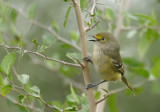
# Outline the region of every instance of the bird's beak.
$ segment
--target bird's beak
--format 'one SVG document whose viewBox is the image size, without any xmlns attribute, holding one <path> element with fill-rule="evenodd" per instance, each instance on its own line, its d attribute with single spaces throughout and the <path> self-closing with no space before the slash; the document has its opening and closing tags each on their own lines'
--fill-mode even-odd
<svg viewBox="0 0 160 112">
<path fill-rule="evenodd" d="M 88 41 L 90 41 L 94 42 L 99 41 L 93 36 L 95 35 L 88 35 L 90 36 L 94 38 L 95 39 L 88 39 Z"/>
</svg>

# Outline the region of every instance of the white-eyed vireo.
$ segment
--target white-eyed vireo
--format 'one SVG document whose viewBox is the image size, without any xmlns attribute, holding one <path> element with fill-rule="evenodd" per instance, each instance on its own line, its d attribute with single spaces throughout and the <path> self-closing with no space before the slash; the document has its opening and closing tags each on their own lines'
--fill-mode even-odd
<svg viewBox="0 0 160 112">
<path fill-rule="evenodd" d="M 121 57 L 119 52 L 120 48 L 119 44 L 115 37 L 109 33 L 101 32 L 103 33 L 98 33 L 92 37 L 94 37 L 94 39 L 88 41 L 92 41 L 95 42 L 94 44 L 92 60 L 94 65 L 95 69 L 103 80 L 105 80 L 99 83 L 98 84 L 99 84 L 106 81 L 115 81 L 119 79 L 121 79 L 134 94 L 134 91 L 130 84 L 126 79 L 124 76 L 124 68 L 122 62 Z M 86 87 L 88 88 L 93 87 L 97 84 L 90 84 Z M 90 60 L 87 58 L 85 58 L 85 60 Z"/>
</svg>

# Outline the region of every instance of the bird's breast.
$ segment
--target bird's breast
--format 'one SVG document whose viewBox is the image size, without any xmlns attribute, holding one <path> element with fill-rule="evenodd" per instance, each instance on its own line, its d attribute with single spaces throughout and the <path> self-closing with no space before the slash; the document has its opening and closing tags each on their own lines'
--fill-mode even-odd
<svg viewBox="0 0 160 112">
<path fill-rule="evenodd" d="M 116 69 L 114 68 L 111 60 L 108 56 L 103 53 L 103 52 L 97 44 L 95 44 L 94 47 L 92 58 L 92 59 L 95 69 L 103 80 L 107 80 L 112 81 L 117 80 L 121 78 L 121 74 L 114 70 Z"/>
</svg>

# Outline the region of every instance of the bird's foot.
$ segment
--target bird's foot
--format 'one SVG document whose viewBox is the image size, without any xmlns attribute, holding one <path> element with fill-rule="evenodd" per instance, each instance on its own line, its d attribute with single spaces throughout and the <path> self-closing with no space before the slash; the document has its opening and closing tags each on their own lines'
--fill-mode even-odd
<svg viewBox="0 0 160 112">
<path fill-rule="evenodd" d="M 86 57 L 82 59 L 93 64 L 92 60 L 90 58 Z"/>
<path fill-rule="evenodd" d="M 86 88 L 87 89 L 95 87 L 102 83 L 106 82 L 106 80 L 104 80 L 96 84 L 92 84 L 92 83 L 87 85 Z"/>
</svg>

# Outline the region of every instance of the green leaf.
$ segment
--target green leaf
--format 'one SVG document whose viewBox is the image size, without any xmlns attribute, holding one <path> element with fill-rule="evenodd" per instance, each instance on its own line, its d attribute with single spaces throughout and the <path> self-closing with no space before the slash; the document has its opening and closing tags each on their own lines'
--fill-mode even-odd
<svg viewBox="0 0 160 112">
<path fill-rule="evenodd" d="M 61 47 L 67 49 L 71 49 L 73 47 L 67 44 L 61 44 Z"/>
<path fill-rule="evenodd" d="M 1 64 L 1 69 L 6 75 L 10 75 L 9 74 L 14 63 L 16 58 L 16 53 L 10 53 L 4 57 Z"/>
<path fill-rule="evenodd" d="M 70 88 L 71 94 L 74 99 L 77 103 L 79 106 L 80 102 L 72 86 L 72 84 L 70 84 Z"/>
<path fill-rule="evenodd" d="M 124 63 L 128 65 L 130 67 L 144 67 L 144 64 L 141 62 L 133 58 L 124 58 L 122 59 Z"/>
<path fill-rule="evenodd" d="M 3 86 L 0 90 L 2 96 L 5 97 L 12 89 L 12 85 L 5 85 L 7 86 Z"/>
<path fill-rule="evenodd" d="M 59 24 L 55 21 L 53 19 L 52 24 L 52 26 L 57 33 L 58 33 L 59 29 Z"/>
<path fill-rule="evenodd" d="M 157 59 L 157 62 L 155 62 L 153 67 L 152 68 L 152 72 L 155 77 L 160 78 L 160 57 L 158 61 Z"/>
<path fill-rule="evenodd" d="M 98 100 L 100 98 L 101 94 L 102 93 L 98 91 L 97 90 L 94 94 L 96 100 Z"/>
<path fill-rule="evenodd" d="M 32 86 L 34 87 L 30 88 L 32 91 L 33 89 L 33 91 L 38 93 L 39 96 L 40 92 L 40 89 L 36 86 Z"/>
<path fill-rule="evenodd" d="M 18 14 L 17 13 L 13 8 L 10 13 L 10 17 L 12 22 L 15 22 Z"/>
<path fill-rule="evenodd" d="M 140 41 L 139 45 L 138 52 L 141 58 L 143 58 L 145 55 L 150 45 L 150 43 L 147 38 L 148 37 L 143 37 Z"/>
<path fill-rule="evenodd" d="M 136 73 L 136 74 L 141 76 L 145 78 L 148 78 L 150 75 L 148 71 L 143 68 L 135 67 L 133 68 L 132 66 L 131 70 Z"/>
<path fill-rule="evenodd" d="M 108 94 L 109 93 L 108 90 L 102 88 L 102 90 Z"/>
<path fill-rule="evenodd" d="M 31 41 L 38 47 L 39 45 L 37 41 L 37 38 L 36 38 Z"/>
<path fill-rule="evenodd" d="M 70 6 L 67 11 L 65 16 L 65 20 L 63 24 L 65 28 L 66 26 L 70 12 L 72 7 Z"/>
<path fill-rule="evenodd" d="M 109 20 L 113 20 L 115 17 L 113 10 L 110 8 L 106 8 L 105 11 L 105 17 Z"/>
<path fill-rule="evenodd" d="M 23 95 L 19 95 L 18 98 L 19 99 L 19 103 L 21 103 L 21 105 L 24 101 L 24 96 Z"/>
<path fill-rule="evenodd" d="M 36 3 L 33 3 L 29 6 L 28 11 L 28 15 L 30 19 L 33 19 L 35 17 L 36 9 Z"/>
<path fill-rule="evenodd" d="M 109 96 L 107 102 L 108 100 L 109 112 L 118 112 L 118 109 L 116 103 L 116 94 L 113 94 Z"/>
<path fill-rule="evenodd" d="M 29 75 L 23 74 L 22 75 L 18 75 L 18 80 L 23 84 L 27 84 L 29 80 Z"/>
</svg>

